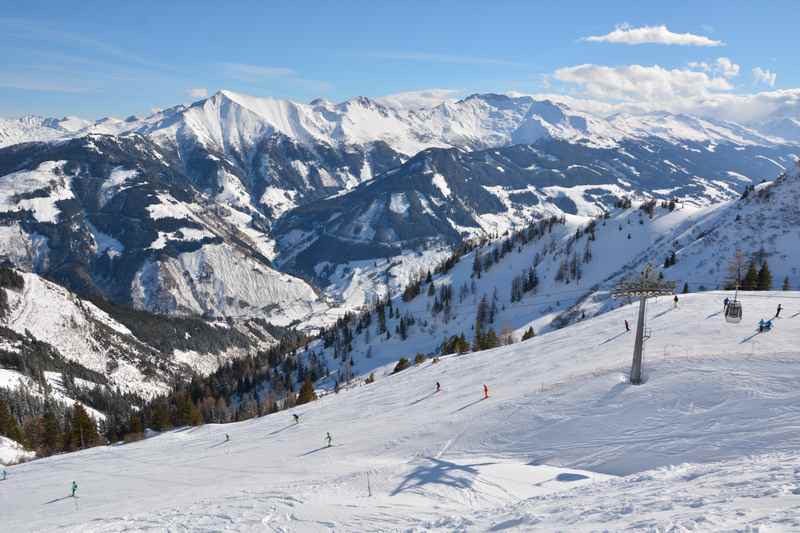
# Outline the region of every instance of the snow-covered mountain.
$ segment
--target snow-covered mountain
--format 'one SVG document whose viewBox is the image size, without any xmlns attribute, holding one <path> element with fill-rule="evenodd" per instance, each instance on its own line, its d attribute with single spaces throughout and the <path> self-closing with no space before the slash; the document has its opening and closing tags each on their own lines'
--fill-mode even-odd
<svg viewBox="0 0 800 533">
<path fill-rule="evenodd" d="M 135 133 L 115 137 L 92 135 L 68 141 L 19 145 L 0 150 L 0 211 L 2 215 L 0 253 L 16 265 L 42 274 L 86 295 L 98 294 L 107 299 L 148 311 L 184 315 L 229 316 L 260 316 L 282 326 L 325 307 L 310 284 L 271 268 L 269 257 L 272 248 L 263 231 L 263 216 L 219 205 L 197 192 L 169 155 L 148 139 Z"/>
<path fill-rule="evenodd" d="M 770 315 L 781 296 L 799 297 L 798 293 L 764 293 L 749 306 L 753 319 L 730 325 L 719 316 L 723 294 L 686 294 L 676 310 L 669 301 L 654 302 L 651 313 L 652 335 L 645 346 L 646 383 L 636 387 L 625 383 L 634 339 L 621 325 L 636 316 L 636 305 L 627 305 L 609 313 L 525 342 L 488 351 L 430 360 L 393 375 L 379 370 L 374 384 L 355 387 L 285 412 L 232 424 L 182 428 L 128 445 L 98 447 L 8 468 L 8 480 L 0 483 L 5 508 L 3 525 L 10 530 L 126 531 L 142 529 L 260 529 L 303 532 L 388 530 L 450 532 L 454 531 L 621 530 L 796 530 L 800 525 L 796 511 L 799 407 L 797 384 L 799 334 L 788 311 L 771 332 L 757 335 L 754 317 Z M 64 497 L 73 478 L 78 484 L 78 499 Z M 333 446 L 325 447 L 326 431 L 333 437 Z M 489 399 L 483 399 L 483 384 L 489 386 Z"/>
<path fill-rule="evenodd" d="M 168 390 L 173 380 L 180 379 L 194 372 L 206 374 L 216 369 L 219 364 L 254 350 L 271 346 L 277 342 L 267 329 L 259 328 L 258 323 L 208 323 L 198 320 L 189 321 L 152 317 L 100 302 L 104 309 L 33 273 L 20 273 L 20 286 L 0 287 L 4 304 L 0 308 L 0 353 L 2 361 L 0 387 L 14 389 L 21 379 L 29 392 L 45 396 L 44 385 L 52 386 L 56 401 L 70 401 L 69 391 L 63 390 L 62 375 L 65 371 L 88 390 L 99 387 L 140 398 L 151 398 Z"/>
<path fill-rule="evenodd" d="M 780 128 L 765 135 L 742 125 L 683 115 L 667 114 L 596 116 L 569 108 L 566 104 L 520 96 L 477 94 L 458 101 L 445 101 L 436 106 L 407 106 L 389 99 L 354 98 L 337 104 L 319 99 L 308 104 L 250 96 L 229 91 L 222 91 L 189 106 L 180 105 L 143 118 L 103 119 L 82 128 L 33 129 L 29 134 L 13 134 L 26 140 L 37 140 L 35 132 L 42 130 L 39 140 L 90 133 L 113 134 L 136 132 L 148 136 L 173 155 L 197 187 L 239 208 L 261 210 L 270 220 L 297 206 L 354 186 L 392 168 L 425 149 L 454 147 L 473 150 L 533 143 L 542 140 L 560 140 L 596 148 L 618 148 L 624 141 L 642 141 L 654 138 L 679 146 L 690 141 L 711 149 L 720 144 L 743 146 L 771 146 L 783 142 Z"/>
<path fill-rule="evenodd" d="M 800 142 L 800 117 L 795 118 L 785 117 L 768 121 L 760 125 L 761 130 L 773 136 L 788 140 L 794 142 Z"/>
<path fill-rule="evenodd" d="M 541 140 L 536 143 L 470 152 L 457 149 L 431 149 L 420 153 L 406 163 L 349 192 L 299 207 L 286 214 L 273 230 L 278 242 L 278 264 L 324 279 L 320 266 L 345 264 L 352 261 L 399 256 L 403 250 L 426 250 L 434 243 L 456 244 L 463 238 L 498 234 L 527 225 L 532 220 L 553 215 L 595 216 L 612 210 L 621 197 L 675 201 L 704 207 L 740 196 L 742 189 L 795 164 L 790 149 L 723 144 L 711 145 L 685 140 L 679 146 L 652 136 L 636 141 L 627 140 L 612 148 L 596 148 L 564 141 Z"/>
<path fill-rule="evenodd" d="M 275 271 L 270 261 L 313 282 L 330 300 L 352 302 L 353 292 L 384 294 L 387 287 L 402 286 L 424 257 L 434 261 L 463 238 L 496 235 L 549 215 L 591 216 L 609 210 L 621 196 L 677 200 L 702 206 L 734 198 L 747 186 L 790 166 L 799 147 L 740 125 L 673 114 L 594 116 L 559 103 L 522 96 L 483 94 L 430 106 L 396 105 L 360 97 L 337 104 L 321 100 L 303 104 L 223 91 L 189 106 L 179 105 L 144 118 L 104 119 L 72 133 L 99 132 L 73 140 L 7 147 L 0 154 L 5 209 L 3 255 L 21 266 L 41 272 L 83 293 L 94 290 L 113 300 L 157 312 L 235 316 L 263 316 L 280 324 L 332 315 L 309 283 Z M 357 263 L 381 261 L 396 256 L 391 272 Z M 66 231 L 67 213 L 80 229 Z M 70 177 L 76 167 L 84 180 Z"/>
<path fill-rule="evenodd" d="M 75 117 L 65 117 L 61 119 L 49 118 L 27 115 L 16 119 L 0 119 L 0 147 L 26 142 L 40 141 L 70 137 L 81 133 L 90 126 L 91 122 Z"/>
<path fill-rule="evenodd" d="M 464 250 L 447 261 L 440 255 L 435 268 L 421 266 L 407 278 L 418 281 L 416 291 L 408 290 L 367 311 L 356 312 L 329 330 L 325 338 L 308 344 L 308 358 L 322 361 L 331 370 L 342 369 L 330 379 L 348 380 L 350 376 L 364 376 L 382 366 L 418 353 L 433 356 L 440 354 L 449 340 L 462 335 L 470 346 L 475 338 L 475 325 L 482 299 L 491 307 L 491 319 L 483 325 L 498 335 L 520 339 L 530 327 L 538 333 L 563 327 L 612 310 L 620 303 L 610 298 L 610 290 L 625 277 L 641 272 L 647 263 L 662 269 L 664 277 L 675 282 L 678 290 L 719 290 L 732 282 L 730 264 L 738 251 L 758 265 L 766 261 L 772 274 L 772 287 L 800 288 L 798 217 L 796 206 L 800 198 L 800 173 L 793 171 L 774 180 L 755 185 L 743 198 L 700 206 L 660 201 L 636 201 L 631 207 L 611 208 L 607 214 L 596 218 L 572 214 L 554 216 L 497 239 L 484 240 L 477 248 Z M 352 288 L 368 293 L 370 273 L 375 284 L 397 259 L 393 257 L 374 262 L 353 260 L 345 264 L 358 273 Z M 428 271 L 432 274 L 430 283 L 424 280 Z M 333 249 L 342 249 L 345 244 L 331 245 Z"/>
</svg>

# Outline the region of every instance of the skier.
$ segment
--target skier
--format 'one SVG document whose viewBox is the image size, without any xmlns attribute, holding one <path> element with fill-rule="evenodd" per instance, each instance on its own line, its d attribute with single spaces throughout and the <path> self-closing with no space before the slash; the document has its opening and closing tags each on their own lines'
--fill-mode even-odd
<svg viewBox="0 0 800 533">
<path fill-rule="evenodd" d="M 777 307 L 775 318 L 777 318 L 779 317 L 782 310 L 782 305 L 779 303 Z"/>
<path fill-rule="evenodd" d="M 483 386 L 484 395 L 484 399 L 488 399 L 489 395 L 488 387 L 485 383 Z"/>
<path fill-rule="evenodd" d="M 74 497 L 76 496 L 76 492 L 78 487 L 77 483 L 74 481 L 73 480 L 71 487 L 71 496 Z"/>
<path fill-rule="evenodd" d="M 759 333 L 763 333 L 767 327 L 767 324 L 764 319 L 759 320 L 759 324 L 758 329 Z"/>
<path fill-rule="evenodd" d="M 678 298 L 677 294 L 675 294 L 673 300 L 675 309 L 676 308 L 678 307 L 678 302 L 679 298 Z"/>
<path fill-rule="evenodd" d="M 5 469 L 4 469 L 2 473 L 2 480 L 5 481 L 7 477 L 7 473 Z"/>
<path fill-rule="evenodd" d="M 436 392 L 439 392 L 441 387 L 440 388 L 440 384 L 437 380 L 436 385 Z"/>
<path fill-rule="evenodd" d="M 332 439 L 333 441 L 331 434 L 328 432 L 326 432 L 326 434 L 327 446 L 330 447 L 332 446 Z"/>
<path fill-rule="evenodd" d="M 730 301 L 729 298 L 726 297 L 724 300 L 724 311 L 727 311 L 727 309 L 729 305 Z"/>
<path fill-rule="evenodd" d="M 630 330 L 629 324 L 627 320 L 624 320 L 625 328 L 628 333 Z"/>
<path fill-rule="evenodd" d="M 229 434 L 226 433 L 225 436 L 225 442 L 226 442 L 230 441 L 230 437 Z"/>
<path fill-rule="evenodd" d="M 772 327 L 772 320 L 770 319 L 765 322 L 765 330 L 767 331 L 771 331 Z"/>
<path fill-rule="evenodd" d="M 293 414 L 294 419 L 295 423 L 295 424 L 299 424 L 299 422 L 300 418 L 298 414 Z"/>
</svg>

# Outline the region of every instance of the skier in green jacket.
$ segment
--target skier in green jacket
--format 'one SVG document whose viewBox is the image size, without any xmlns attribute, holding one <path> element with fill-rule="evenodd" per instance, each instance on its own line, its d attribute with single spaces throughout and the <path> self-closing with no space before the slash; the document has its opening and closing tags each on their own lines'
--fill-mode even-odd
<svg viewBox="0 0 800 533">
<path fill-rule="evenodd" d="M 74 481 L 73 480 L 71 487 L 71 496 L 74 497 L 76 496 L 76 492 L 78 487 L 77 483 Z"/>
</svg>

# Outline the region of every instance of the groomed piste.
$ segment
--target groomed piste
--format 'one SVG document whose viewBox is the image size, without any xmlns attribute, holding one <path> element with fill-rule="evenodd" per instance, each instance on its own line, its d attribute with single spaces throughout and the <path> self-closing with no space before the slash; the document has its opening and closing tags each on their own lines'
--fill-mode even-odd
<svg viewBox="0 0 800 533">
<path fill-rule="evenodd" d="M 724 292 L 681 295 L 677 309 L 668 297 L 650 303 L 647 319 L 650 332 L 644 355 L 645 383 L 637 387 L 627 383 L 634 333 L 625 331 L 624 320 L 635 323 L 636 304 L 503 348 L 428 361 L 394 375 L 376 371 L 377 382 L 341 391 L 299 408 L 240 423 L 176 429 L 133 444 L 105 446 L 10 467 L 6 481 L 0 481 L 0 516 L 3 530 L 116 531 L 562 531 L 631 530 L 654 531 L 800 529 L 800 292 L 740 293 L 745 318 L 738 324 L 727 323 L 722 316 Z M 757 321 L 774 317 L 779 302 L 784 309 L 770 332 L 758 333 Z M 69 496 L 72 481 L 79 485 L 75 498 Z"/>
</svg>

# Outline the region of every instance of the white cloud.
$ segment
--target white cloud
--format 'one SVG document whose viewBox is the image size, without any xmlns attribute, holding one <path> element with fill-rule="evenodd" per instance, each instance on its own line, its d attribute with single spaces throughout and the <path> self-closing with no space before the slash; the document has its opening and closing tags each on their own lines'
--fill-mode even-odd
<svg viewBox="0 0 800 533">
<path fill-rule="evenodd" d="M 704 62 L 689 62 L 688 64 L 689 68 L 697 70 L 701 70 L 705 72 L 709 72 L 710 71 L 712 67 L 708 63 Z"/>
<path fill-rule="evenodd" d="M 558 81 L 575 84 L 580 87 L 584 96 L 604 100 L 613 100 L 630 102 L 641 101 L 661 101 L 679 98 L 694 98 L 731 90 L 734 88 L 725 77 L 713 77 L 704 72 L 685 69 L 666 69 L 657 65 L 650 66 L 634 65 L 616 67 L 588 64 L 557 69 L 553 75 Z"/>
<path fill-rule="evenodd" d="M 377 101 L 392 107 L 404 109 L 428 109 L 436 106 L 446 101 L 453 101 L 459 95 L 464 93 L 460 90 L 432 88 L 424 90 L 403 92 L 384 96 L 376 98 Z"/>
<path fill-rule="evenodd" d="M 669 30 L 666 25 L 654 26 L 645 26 L 637 28 L 624 24 L 616 27 L 614 31 L 604 35 L 587 37 L 582 40 L 589 42 L 603 42 L 632 45 L 647 44 L 679 45 L 686 46 L 721 46 L 725 44 L 721 41 L 714 40 L 704 36 L 688 33 L 675 33 Z"/>
<path fill-rule="evenodd" d="M 767 85 L 773 88 L 776 82 L 777 74 L 767 69 L 763 69 L 759 67 L 752 68 L 752 73 L 756 83 L 762 83 Z"/>
<path fill-rule="evenodd" d="M 726 78 L 734 77 L 738 75 L 740 71 L 740 65 L 733 63 L 729 58 L 723 57 L 719 57 L 716 62 L 716 71 L 721 75 Z"/>
<path fill-rule="evenodd" d="M 706 62 L 688 62 L 688 68 L 695 70 L 699 70 L 705 72 L 711 72 L 715 74 L 720 75 L 725 78 L 731 78 L 737 76 L 740 71 L 740 66 L 732 62 L 729 58 L 723 57 L 719 57 L 714 63 L 710 64 Z"/>
<path fill-rule="evenodd" d="M 712 64 L 695 63 L 690 66 L 696 70 L 666 69 L 658 65 L 650 66 L 633 65 L 618 67 L 611 67 L 599 65 L 582 65 L 555 70 L 554 77 L 559 82 L 576 85 L 579 90 L 571 96 L 549 94 L 536 96 L 564 102 L 572 107 L 606 116 L 619 112 L 640 113 L 659 111 L 694 114 L 699 116 L 743 123 L 756 123 L 777 118 L 800 118 L 800 88 L 769 91 L 750 94 L 732 93 L 733 86 L 725 74 L 732 77 L 738 66 L 729 61 L 719 59 Z M 775 74 L 767 70 L 755 68 L 752 74 L 763 83 L 774 84 Z"/>
<path fill-rule="evenodd" d="M 187 91 L 188 97 L 195 99 L 200 99 L 208 97 L 208 92 L 207 88 L 192 88 Z"/>
<path fill-rule="evenodd" d="M 560 94 L 549 93 L 545 94 L 531 94 L 538 99 L 547 99 L 564 103 L 572 108 L 603 116 L 608 116 L 618 113 L 642 114 L 657 111 L 665 111 L 677 113 L 685 113 L 714 119 L 731 121 L 745 124 L 756 123 L 778 118 L 800 118 L 800 89 L 787 89 L 749 94 L 718 93 L 690 98 L 678 98 L 660 101 L 639 100 L 635 101 L 613 102 L 595 99 L 581 98 Z"/>
</svg>

